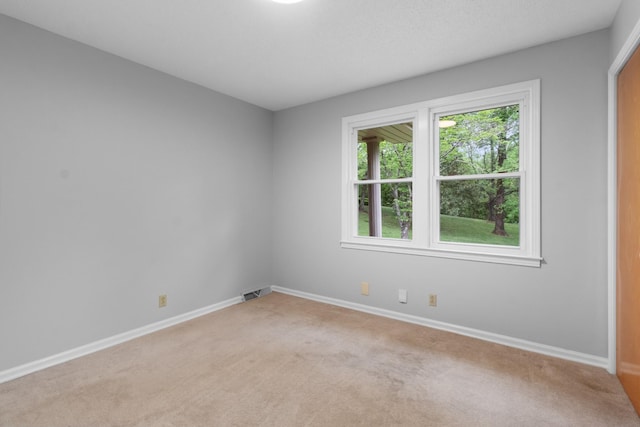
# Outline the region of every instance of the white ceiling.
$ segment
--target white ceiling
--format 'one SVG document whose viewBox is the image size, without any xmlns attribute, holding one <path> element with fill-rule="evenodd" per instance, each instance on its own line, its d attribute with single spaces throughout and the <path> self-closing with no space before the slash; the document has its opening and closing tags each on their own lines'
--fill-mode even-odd
<svg viewBox="0 0 640 427">
<path fill-rule="evenodd" d="M 269 0 L 0 0 L 0 13 L 13 17 L 72 39 L 274 111 L 454 66 L 611 26 L 621 0 L 308 0 L 292 5 L 277 4 Z"/>
</svg>

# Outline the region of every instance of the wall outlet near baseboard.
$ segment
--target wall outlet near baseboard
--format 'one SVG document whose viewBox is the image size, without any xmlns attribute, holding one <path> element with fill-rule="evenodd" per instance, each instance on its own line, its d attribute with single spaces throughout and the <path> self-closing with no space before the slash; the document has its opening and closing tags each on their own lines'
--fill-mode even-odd
<svg viewBox="0 0 640 427">
<path fill-rule="evenodd" d="M 437 305 L 437 295 L 435 294 L 429 294 L 429 306 L 436 307 Z"/>
<path fill-rule="evenodd" d="M 159 308 L 166 307 L 167 305 L 167 295 L 165 294 L 161 294 L 163 295 L 159 295 L 158 302 L 158 306 Z"/>
<path fill-rule="evenodd" d="M 369 286 L 368 282 L 361 282 L 360 287 L 361 285 L 361 295 L 368 296 L 369 294 Z"/>
<path fill-rule="evenodd" d="M 406 304 L 407 302 L 408 293 L 406 289 L 399 289 L 398 295 L 398 299 L 400 303 Z"/>
</svg>

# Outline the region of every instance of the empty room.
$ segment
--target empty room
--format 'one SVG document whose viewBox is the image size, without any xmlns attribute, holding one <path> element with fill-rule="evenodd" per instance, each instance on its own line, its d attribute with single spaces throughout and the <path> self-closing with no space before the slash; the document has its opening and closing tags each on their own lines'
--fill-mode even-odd
<svg viewBox="0 0 640 427">
<path fill-rule="evenodd" d="M 640 0 L 210 0 L 168 1 L 0 0 L 0 426 L 640 426 L 640 55 Z"/>
</svg>

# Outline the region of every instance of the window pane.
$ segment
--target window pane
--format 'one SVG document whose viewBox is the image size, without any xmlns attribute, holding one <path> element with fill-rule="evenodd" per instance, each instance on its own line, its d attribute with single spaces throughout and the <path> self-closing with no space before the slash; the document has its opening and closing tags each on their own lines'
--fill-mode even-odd
<svg viewBox="0 0 640 427">
<path fill-rule="evenodd" d="M 412 187 L 410 183 L 391 183 L 387 184 L 378 184 L 358 185 L 358 236 L 368 236 L 405 239 L 411 239 L 412 229 Z"/>
<path fill-rule="evenodd" d="M 439 152 L 440 176 L 483 174 L 503 172 L 513 172 L 519 170 L 519 104 L 440 117 L 439 140 Z"/>
<path fill-rule="evenodd" d="M 369 179 L 388 179 L 407 178 L 412 176 L 413 164 L 413 126 L 412 122 L 408 122 L 361 130 L 358 131 L 358 179 L 362 180 Z"/>
<path fill-rule="evenodd" d="M 519 195 L 520 178 L 506 178 L 504 179 L 488 179 L 445 181 L 440 181 L 440 241 L 515 246 L 519 246 L 519 214 L 520 210 Z"/>
</svg>

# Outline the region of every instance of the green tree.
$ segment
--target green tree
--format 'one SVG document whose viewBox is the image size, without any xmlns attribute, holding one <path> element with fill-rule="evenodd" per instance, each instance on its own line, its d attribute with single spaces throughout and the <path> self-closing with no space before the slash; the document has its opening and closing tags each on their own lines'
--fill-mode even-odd
<svg viewBox="0 0 640 427">
<path fill-rule="evenodd" d="M 413 151 L 412 144 L 408 143 L 393 143 L 385 140 L 380 143 L 380 173 L 382 179 L 389 179 L 411 177 L 413 166 Z M 402 239 L 408 239 L 412 223 L 412 186 L 408 183 L 391 183 L 383 186 L 382 193 L 382 205 L 392 207 L 399 225 Z"/>
<path fill-rule="evenodd" d="M 519 167 L 519 105 L 501 107 L 447 116 L 441 119 L 456 121 L 456 126 L 440 129 L 440 174 L 444 176 L 490 174 L 518 171 Z M 507 236 L 504 225 L 505 220 L 519 222 L 518 180 L 514 178 L 496 179 L 469 179 L 441 182 L 441 213 L 450 215 L 481 219 L 486 219 L 495 223 L 493 234 Z"/>
</svg>

